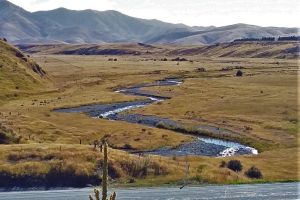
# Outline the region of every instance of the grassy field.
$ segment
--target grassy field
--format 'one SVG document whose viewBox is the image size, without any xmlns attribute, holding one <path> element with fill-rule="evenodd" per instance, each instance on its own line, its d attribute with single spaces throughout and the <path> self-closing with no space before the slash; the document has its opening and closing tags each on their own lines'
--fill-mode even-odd
<svg viewBox="0 0 300 200">
<path fill-rule="evenodd" d="M 190 179 L 197 183 L 237 183 L 299 180 L 298 174 L 298 115 L 297 94 L 298 64 L 296 59 L 236 58 L 201 57 L 196 55 L 184 57 L 191 61 L 184 62 L 170 61 L 173 57 L 165 55 L 113 56 L 98 56 L 61 55 L 33 54 L 31 57 L 46 71 L 49 79 L 43 89 L 37 84 L 35 90 L 13 91 L 18 94 L 16 98 L 2 98 L 0 108 L 1 115 L 0 122 L 2 129 L 11 132 L 20 144 L 0 145 L 0 176 L 9 177 L 12 184 L 17 180 L 24 185 L 45 183 L 45 177 L 62 175 L 81 184 L 89 183 L 98 184 L 97 173 L 101 159 L 100 153 L 94 150 L 92 144 L 94 140 L 107 136 L 110 147 L 121 148 L 129 145 L 134 149 L 147 150 L 165 146 L 176 146 L 184 142 L 191 141 L 194 136 L 179 133 L 169 130 L 147 127 L 140 125 L 102 119 L 93 119 L 83 114 L 52 113 L 52 109 L 97 103 L 129 101 L 139 98 L 112 92 L 116 89 L 140 83 L 149 82 L 167 77 L 185 78 L 181 86 L 160 87 L 150 88 L 156 92 L 173 98 L 169 100 L 131 111 L 131 112 L 162 116 L 190 124 L 211 124 L 232 130 L 238 134 L 226 136 L 226 139 L 236 140 L 259 149 L 260 153 L 256 156 L 239 156 L 232 158 L 187 157 L 191 166 Z M 170 158 L 155 156 L 141 158 L 115 149 L 110 149 L 110 174 L 115 183 L 122 184 L 132 182 L 136 185 L 151 185 L 181 182 L 185 174 L 186 157 Z M 240 159 L 245 167 L 242 172 L 237 173 L 225 168 L 219 168 L 221 160 Z M 263 173 L 263 180 L 248 179 L 243 172 L 253 165 L 257 166 Z M 46 183 L 68 185 L 70 182 L 60 182 L 56 179 Z M 234 76 L 239 68 L 244 72 L 242 77 Z M 33 183 L 26 183 L 26 177 L 35 177 Z M 117 58 L 117 61 L 108 61 L 109 58 Z M 205 73 L 196 69 L 205 68 Z M 169 61 L 161 61 L 165 56 Z"/>
</svg>

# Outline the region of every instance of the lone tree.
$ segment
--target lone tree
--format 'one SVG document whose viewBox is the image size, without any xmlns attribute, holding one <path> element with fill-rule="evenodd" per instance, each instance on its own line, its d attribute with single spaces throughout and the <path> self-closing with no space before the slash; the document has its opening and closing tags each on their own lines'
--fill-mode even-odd
<svg viewBox="0 0 300 200">
<path fill-rule="evenodd" d="M 102 180 L 102 200 L 107 200 L 107 190 L 108 172 L 108 146 L 106 141 L 104 141 L 103 144 L 103 157 L 104 155 L 103 162 Z M 95 199 L 90 195 L 89 198 L 91 200 L 100 200 L 100 191 L 96 189 L 94 189 L 94 193 Z M 117 193 L 113 192 L 110 197 L 109 199 L 111 200 L 115 200 L 116 198 L 116 194 Z"/>
<path fill-rule="evenodd" d="M 241 171 L 243 167 L 240 161 L 238 160 L 230 160 L 227 165 L 227 169 L 228 168 L 236 172 L 237 172 Z"/>
</svg>

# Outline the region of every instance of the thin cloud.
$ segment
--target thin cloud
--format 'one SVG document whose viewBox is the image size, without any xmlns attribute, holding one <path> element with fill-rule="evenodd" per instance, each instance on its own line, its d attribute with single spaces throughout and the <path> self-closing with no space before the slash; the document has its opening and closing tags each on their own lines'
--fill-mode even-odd
<svg viewBox="0 0 300 200">
<path fill-rule="evenodd" d="M 34 0 L 36 1 L 32 1 L 31 4 L 41 4 L 52 0 Z"/>
</svg>

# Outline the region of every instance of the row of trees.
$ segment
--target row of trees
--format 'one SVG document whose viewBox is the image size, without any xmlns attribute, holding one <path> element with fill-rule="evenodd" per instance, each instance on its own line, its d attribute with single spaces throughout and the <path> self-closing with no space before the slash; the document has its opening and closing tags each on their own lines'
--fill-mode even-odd
<svg viewBox="0 0 300 200">
<path fill-rule="evenodd" d="M 245 41 L 276 41 L 276 38 L 274 37 L 264 37 L 260 38 L 247 38 L 235 39 L 234 42 Z M 283 37 L 278 37 L 277 41 L 300 41 L 300 36 L 285 36 Z"/>
<path fill-rule="evenodd" d="M 290 36 L 286 37 L 280 37 L 279 36 L 278 41 L 300 41 L 300 36 Z"/>
</svg>

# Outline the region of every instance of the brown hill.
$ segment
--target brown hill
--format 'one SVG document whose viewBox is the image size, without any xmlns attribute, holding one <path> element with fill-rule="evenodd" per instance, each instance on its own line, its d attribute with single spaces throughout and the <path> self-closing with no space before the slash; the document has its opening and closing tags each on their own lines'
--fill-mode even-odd
<svg viewBox="0 0 300 200">
<path fill-rule="evenodd" d="M 208 57 L 229 57 L 252 58 L 290 58 L 290 59 L 299 57 L 300 50 L 299 46 L 299 42 L 232 42 L 230 43 L 224 43 L 207 46 L 189 47 L 173 50 L 168 53 L 170 55 L 183 56 L 187 56 L 196 55 Z"/>
<path fill-rule="evenodd" d="M 43 85 L 48 79 L 44 70 L 35 62 L 27 55 L 23 54 L 20 50 L 8 44 L 7 42 L 0 40 L 0 101 L 10 98 L 16 98 L 19 94 L 26 93 L 30 93 L 41 89 Z"/>
<path fill-rule="evenodd" d="M 263 41 L 265 42 L 240 42 L 222 43 L 211 45 L 196 45 L 192 46 L 172 45 L 149 45 L 140 43 L 136 44 L 114 44 L 98 45 L 94 44 L 76 45 L 56 44 L 58 45 L 19 45 L 19 47 L 26 52 L 31 53 L 54 54 L 77 55 L 125 55 L 162 56 L 174 57 L 183 56 L 193 56 L 216 57 L 230 57 L 253 58 L 286 58 L 291 59 L 298 58 L 300 50 L 299 46 L 299 42 L 269 42 Z"/>
</svg>

